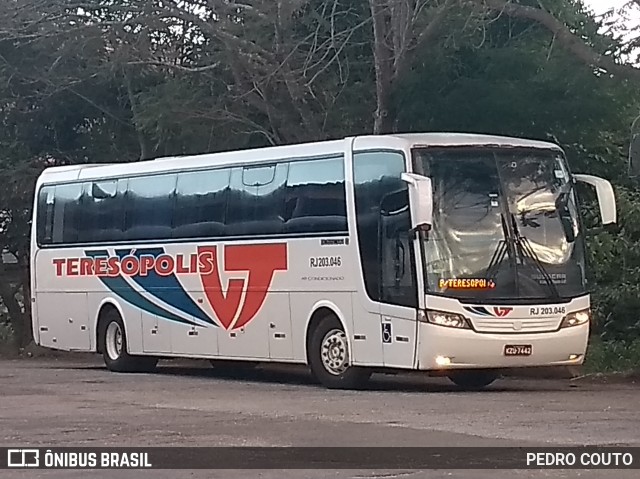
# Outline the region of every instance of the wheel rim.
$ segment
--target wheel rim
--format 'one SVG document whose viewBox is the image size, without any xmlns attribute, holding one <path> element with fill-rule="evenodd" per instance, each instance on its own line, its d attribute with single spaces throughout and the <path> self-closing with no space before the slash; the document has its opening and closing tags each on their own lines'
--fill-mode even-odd
<svg viewBox="0 0 640 479">
<path fill-rule="evenodd" d="M 111 360 L 117 360 L 121 356 L 123 347 L 123 337 L 122 330 L 119 324 L 115 322 L 111 322 L 108 326 L 105 335 L 106 351 L 108 355 Z"/>
<path fill-rule="evenodd" d="M 325 369 L 332 375 L 340 375 L 348 369 L 349 365 L 349 357 L 347 337 L 343 330 L 335 329 L 330 331 L 325 335 L 321 345 L 321 353 L 322 363 Z"/>
</svg>

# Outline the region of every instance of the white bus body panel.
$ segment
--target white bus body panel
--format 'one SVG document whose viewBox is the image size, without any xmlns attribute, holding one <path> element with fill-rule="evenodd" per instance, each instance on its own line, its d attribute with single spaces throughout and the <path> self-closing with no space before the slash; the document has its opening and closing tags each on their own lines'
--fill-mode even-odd
<svg viewBox="0 0 640 479">
<path fill-rule="evenodd" d="M 452 359 L 451 367 L 508 367 L 567 363 L 568 354 L 584 353 L 589 325 L 559 331 L 516 334 L 450 329 L 418 322 L 416 309 L 379 303 L 371 300 L 365 290 L 356 233 L 352 160 L 352 152 L 386 149 L 404 152 L 410 172 L 410 148 L 418 146 L 507 146 L 562 150 L 554 144 L 519 139 L 476 135 L 440 134 L 410 134 L 387 136 L 367 136 L 334 141 L 157 160 L 124 164 L 58 167 L 45 170 L 36 186 L 80 179 L 86 181 L 114 176 L 167 172 L 229 165 L 256 164 L 279 160 L 341 154 L 345 156 L 345 179 L 349 234 L 341 236 L 209 242 L 205 241 L 175 243 L 67 248 L 37 248 L 35 220 L 32 232 L 32 273 L 31 277 L 34 337 L 38 344 L 55 349 L 96 351 L 97 323 L 100 310 L 107 302 L 117 308 L 124 320 L 129 353 L 171 357 L 232 358 L 297 362 L 306 362 L 306 338 L 309 324 L 318 308 L 330 309 L 343 323 L 349 341 L 353 365 L 402 368 L 439 369 L 435 357 L 443 355 Z M 86 258 L 87 251 L 107 249 L 110 257 L 120 250 L 163 248 L 172 257 L 196 254 L 199 247 L 217 248 L 218 254 L 212 278 L 217 277 L 220 287 L 213 296 L 201 273 L 175 271 L 155 284 L 156 278 L 137 280 L 124 275 L 115 282 L 93 275 L 66 274 L 57 274 L 53 259 Z M 274 244 L 286 244 L 286 266 L 275 270 L 264 299 L 251 318 L 242 317 L 242 310 L 260 290 L 247 291 L 248 271 L 229 271 L 226 255 L 227 247 L 253 247 Z M 468 314 L 457 300 L 422 296 L 418 297 L 418 309 L 427 307 Z M 531 357 L 507 358 L 502 355 L 504 344 L 533 344 L 533 353 Z M 340 257 L 340 266 L 311 267 L 310 258 Z M 588 296 L 567 304 L 567 313 L 588 307 Z M 421 250 L 414 244 L 415 264 L 421 265 Z M 424 291 L 423 275 L 417 274 L 417 291 Z M 559 324 L 562 314 L 548 320 Z M 524 314 L 519 314 L 519 320 L 529 321 Z M 241 319 L 246 322 L 242 327 L 235 327 Z M 241 280 L 241 291 L 234 290 Z"/>
<path fill-rule="evenodd" d="M 528 334 L 479 334 L 470 330 L 455 330 L 424 323 L 419 323 L 419 346 L 418 369 L 425 370 L 465 369 L 474 368 L 511 368 L 541 366 L 565 366 L 582 364 L 586 350 L 589 332 L 588 324 L 568 328 L 555 332 Z M 504 345 L 529 345 L 533 348 L 531 356 L 513 357 L 504 355 Z M 436 361 L 438 357 L 449 358 L 450 364 L 444 366 Z"/>
<path fill-rule="evenodd" d="M 95 343 L 98 313 L 106 303 L 116 306 L 124 320 L 130 353 L 188 357 L 211 357 L 291 361 L 306 362 L 306 329 L 313 312 L 321 308 L 330 309 L 343 319 L 348 330 L 352 329 L 352 298 L 357 259 L 352 250 L 354 242 L 345 237 L 329 239 L 343 243 L 322 245 L 326 237 L 283 241 L 205 242 L 138 246 L 137 250 L 163 249 L 163 253 L 173 258 L 188 258 L 203 247 L 214 248 L 220 252 L 213 275 L 219 279 L 221 287 L 217 303 L 212 303 L 214 296 L 208 296 L 203 285 L 203 274 L 174 271 L 166 277 L 155 275 L 145 278 L 122 275 L 116 278 L 100 277 L 93 274 L 80 275 L 80 258 L 88 258 L 92 250 L 105 248 L 48 248 L 39 250 L 34 262 L 39 278 L 34 294 L 39 310 L 40 345 L 59 349 L 96 351 Z M 283 259 L 285 269 L 275 270 L 267 292 L 256 314 L 240 327 L 236 327 L 251 294 L 260 296 L 262 291 L 248 291 L 248 271 L 228 271 L 224 253 L 229 247 L 238 249 L 267 247 L 280 245 L 287 254 Z M 339 266 L 311 268 L 311 258 L 340 258 Z M 106 248 L 109 259 L 116 257 L 116 251 L 127 250 L 137 254 L 135 247 Z M 242 289 L 234 300 L 230 287 L 233 281 L 242 283 Z M 63 264 L 56 266 L 55 261 L 64 260 Z M 57 341 L 49 339 L 54 334 Z"/>
<path fill-rule="evenodd" d="M 418 369 L 430 370 L 439 369 L 484 368 L 509 368 L 535 366 L 552 366 L 581 364 L 584 360 L 589 334 L 589 323 L 560 329 L 561 321 L 567 313 L 589 309 L 589 296 L 584 296 L 562 303 L 546 305 L 484 306 L 463 305 L 454 299 L 431 296 L 427 298 L 429 309 L 456 312 L 468 318 L 476 330 L 483 329 L 481 333 L 468 329 L 450 328 L 419 322 L 418 353 Z M 528 356 L 505 356 L 504 351 L 506 345 L 531 345 L 532 353 Z M 447 358 L 451 362 L 446 365 L 438 364 L 437 357 Z"/>
</svg>

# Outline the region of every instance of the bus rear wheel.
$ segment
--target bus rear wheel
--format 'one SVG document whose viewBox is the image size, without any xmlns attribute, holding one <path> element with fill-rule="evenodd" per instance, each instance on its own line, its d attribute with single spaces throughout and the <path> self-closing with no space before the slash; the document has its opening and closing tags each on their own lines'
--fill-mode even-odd
<svg viewBox="0 0 640 479">
<path fill-rule="evenodd" d="M 449 374 L 448 377 L 452 382 L 461 388 L 467 390 L 479 390 L 485 388 L 495 381 L 499 377 L 496 373 L 489 371 L 484 371 L 481 370 L 477 371 L 460 371 Z"/>
<path fill-rule="evenodd" d="M 309 351 L 308 358 L 313 377 L 326 387 L 332 389 L 353 389 L 363 387 L 371 375 L 371 371 L 365 368 L 355 367 L 350 364 L 350 353 L 347 336 L 342 325 L 336 317 L 326 317 L 320 322 L 312 333 L 308 345 Z"/>
<path fill-rule="evenodd" d="M 106 311 L 101 321 L 101 339 L 100 350 L 103 354 L 103 358 L 108 369 L 115 372 L 149 372 L 155 369 L 157 362 L 157 358 L 149 357 L 132 356 L 128 352 L 126 334 L 123 321 L 118 312 L 113 309 Z"/>
</svg>

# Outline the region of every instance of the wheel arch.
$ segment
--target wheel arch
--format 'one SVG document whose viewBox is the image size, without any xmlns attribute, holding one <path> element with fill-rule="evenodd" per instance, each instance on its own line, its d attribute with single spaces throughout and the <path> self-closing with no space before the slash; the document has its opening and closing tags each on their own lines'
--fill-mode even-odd
<svg viewBox="0 0 640 479">
<path fill-rule="evenodd" d="M 307 320 L 307 324 L 305 334 L 305 341 L 304 345 L 305 349 L 305 359 L 307 364 L 310 364 L 309 356 L 310 348 L 310 343 L 313 333 L 320 323 L 326 318 L 331 316 L 337 319 L 341 324 L 347 336 L 347 340 L 350 352 L 352 350 L 350 329 L 349 331 L 346 319 L 343 313 L 337 305 L 329 301 L 319 301 L 311 308 L 311 312 Z"/>
<path fill-rule="evenodd" d="M 96 351 L 99 353 L 103 353 L 101 346 L 103 342 L 104 328 L 101 326 L 108 311 L 116 311 L 122 320 L 126 337 L 129 338 L 128 326 L 121 306 L 117 301 L 110 297 L 107 297 L 102 300 L 98 306 L 94 322 L 94 332 L 95 330 L 94 338 L 96 346 Z M 128 350 L 128 343 L 127 348 Z"/>
</svg>

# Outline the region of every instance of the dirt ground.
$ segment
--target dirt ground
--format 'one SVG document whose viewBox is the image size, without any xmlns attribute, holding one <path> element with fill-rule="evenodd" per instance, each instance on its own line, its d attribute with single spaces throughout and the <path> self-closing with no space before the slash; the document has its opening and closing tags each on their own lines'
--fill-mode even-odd
<svg viewBox="0 0 640 479">
<path fill-rule="evenodd" d="M 98 358 L 81 356 L 77 360 L 46 358 L 0 361 L 0 445 L 13 447 L 112 446 L 521 446 L 617 445 L 640 446 L 639 384 L 632 382 L 596 383 L 589 381 L 526 379 L 503 379 L 483 392 L 462 392 L 444 380 L 417 375 L 375 376 L 367 391 L 330 391 L 312 383 L 304 368 L 267 367 L 241 375 L 213 370 L 206 362 L 165 363 L 155 374 L 122 375 L 107 371 Z M 266 479 L 288 477 L 394 477 L 398 476 L 470 478 L 602 477 L 603 471 L 472 471 L 363 471 L 273 471 L 221 471 L 91 471 L 91 477 L 118 478 L 130 477 L 171 478 L 178 477 L 261 477 Z M 1 471 L 2 478 L 43 477 L 78 478 L 87 476 L 87 471 L 11 471 Z M 637 471 L 612 471 L 611 477 L 637 477 Z"/>
</svg>

